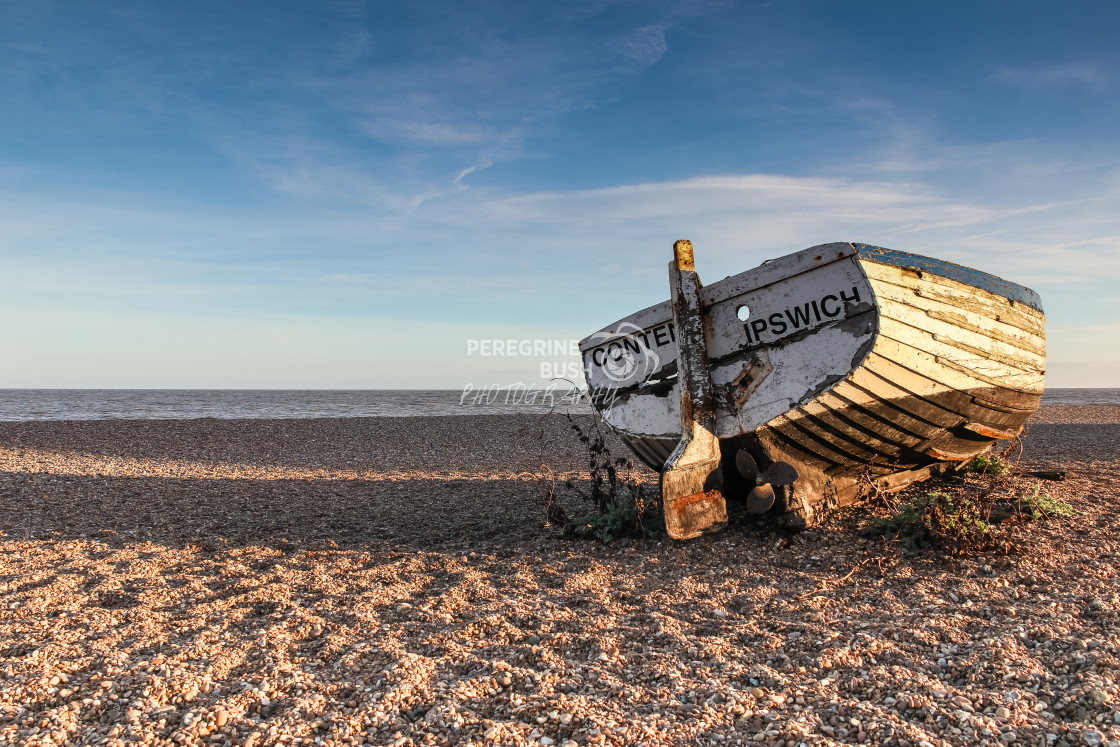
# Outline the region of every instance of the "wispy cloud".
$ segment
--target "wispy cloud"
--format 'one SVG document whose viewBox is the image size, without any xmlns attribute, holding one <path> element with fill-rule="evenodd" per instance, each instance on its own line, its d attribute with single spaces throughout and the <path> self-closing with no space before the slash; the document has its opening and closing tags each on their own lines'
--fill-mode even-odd
<svg viewBox="0 0 1120 747">
<path fill-rule="evenodd" d="M 346 74 L 316 75 L 304 79 L 300 85 L 329 101 L 335 109 L 351 113 L 364 134 L 396 146 L 429 146 L 470 149 L 474 156 L 501 160 L 522 156 L 524 140 L 549 128 L 557 118 L 568 113 L 605 106 L 618 98 L 620 88 L 657 63 L 669 51 L 668 32 L 678 23 L 720 9 L 720 3 L 669 3 L 650 3 L 631 10 L 636 22 L 605 24 L 590 35 L 585 16 L 604 13 L 610 4 L 588 3 L 576 8 L 557 8 L 548 23 L 531 27 L 517 14 L 478 21 L 474 15 L 463 15 L 462 25 L 437 43 L 422 36 L 410 41 L 408 53 L 394 65 Z"/>
<path fill-rule="evenodd" d="M 489 159 L 484 159 L 459 172 L 454 178 L 452 183 L 457 187 L 465 189 L 464 179 L 472 173 L 490 168 L 493 164 Z"/>
<path fill-rule="evenodd" d="M 668 51 L 668 45 L 666 39 L 666 31 L 669 27 L 668 24 L 651 24 L 637 29 L 623 36 L 617 43 L 619 51 L 627 58 L 634 61 L 640 69 L 653 65 Z"/>
<path fill-rule="evenodd" d="M 333 256 L 347 263 L 380 247 L 431 246 L 439 254 L 451 240 L 458 250 L 481 250 L 503 262 L 487 270 L 489 278 L 514 280 L 562 256 L 585 266 L 613 264 L 660 273 L 660 264 L 645 259 L 675 237 L 694 239 L 701 255 L 724 272 L 737 272 L 764 259 L 824 241 L 858 240 L 970 261 L 997 272 L 1009 265 L 1051 282 L 1120 277 L 1120 197 L 1115 190 L 1090 199 L 1021 204 L 963 200 L 925 182 L 758 174 L 726 175 L 575 190 L 506 195 L 487 189 L 467 189 L 467 180 L 492 164 L 484 159 L 447 177 L 440 190 L 395 196 L 393 204 L 384 202 L 385 187 L 346 167 L 309 160 L 304 171 L 280 170 L 276 185 L 304 198 L 297 214 L 220 209 L 201 205 L 149 205 L 136 195 L 74 194 L 65 202 L 48 196 L 5 194 L 0 217 L 0 252 L 29 261 L 31 246 L 51 247 L 46 256 L 97 256 L 146 257 L 150 245 L 157 242 L 162 250 L 142 263 L 153 267 L 166 260 L 228 264 L 229 258 L 255 262 L 264 254 L 281 263 Z M 318 274 L 338 277 L 387 271 L 380 265 Z M 405 255 L 422 262 L 423 253 Z"/>
<path fill-rule="evenodd" d="M 498 134 L 478 125 L 467 125 L 461 124 L 451 117 L 443 121 L 421 121 L 400 119 L 391 115 L 371 119 L 362 123 L 362 129 L 370 135 L 391 142 L 427 145 L 448 145 L 455 146 L 484 144 L 496 138 L 501 138 Z"/>
<path fill-rule="evenodd" d="M 1095 88 L 1106 82 L 1106 76 L 1096 64 L 1083 62 L 1049 65 L 1023 66 L 1019 67 L 999 66 L 992 72 L 990 79 L 996 82 L 1017 87 L 1034 89 L 1038 88 L 1079 86 L 1091 88 Z"/>
<path fill-rule="evenodd" d="M 661 299 L 665 293 L 664 263 L 674 238 L 693 238 L 705 279 L 743 271 L 766 259 L 830 240 L 857 240 L 947 258 L 1033 286 L 1060 309 L 1053 317 L 1066 341 L 1054 347 L 1070 360 L 1077 356 L 1066 349 L 1083 335 L 1116 332 L 1096 319 L 1071 312 L 1092 293 L 1120 282 L 1120 214 L 1116 198 L 1019 206 L 970 202 L 948 196 L 931 184 L 898 181 L 744 174 L 516 195 L 495 194 L 489 189 L 462 189 L 465 180 L 487 165 L 483 161 L 448 177 L 447 195 L 419 202 L 411 212 L 371 211 L 356 203 L 302 201 L 299 212 L 227 210 L 201 205 L 148 205 L 137 195 L 86 194 L 63 203 L 48 195 L 0 194 L 0 252 L 6 271 L 0 282 L 0 314 L 52 314 L 63 320 L 77 315 L 161 315 L 180 328 L 202 313 L 234 319 L 222 342 L 279 325 L 279 315 L 295 314 L 307 330 L 330 319 L 401 318 L 401 329 L 452 318 L 464 329 L 473 324 L 551 324 L 575 338 L 605 321 Z M 405 355 L 407 346 L 395 338 L 384 355 Z M 322 183 L 325 173 L 310 174 L 309 183 Z M 202 332 L 195 332 L 191 344 L 204 345 Z M 199 353 L 199 361 L 218 355 L 211 350 Z"/>
</svg>

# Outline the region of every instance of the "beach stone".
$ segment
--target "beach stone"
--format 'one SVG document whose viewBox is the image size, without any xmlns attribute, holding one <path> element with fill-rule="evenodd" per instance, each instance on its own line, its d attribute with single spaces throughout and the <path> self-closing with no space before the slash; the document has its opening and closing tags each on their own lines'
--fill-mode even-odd
<svg viewBox="0 0 1120 747">
<path fill-rule="evenodd" d="M 1092 730 L 1083 731 L 1082 738 L 1083 742 L 1090 747 L 1098 747 L 1103 741 L 1103 736 L 1100 731 Z"/>
<path fill-rule="evenodd" d="M 922 631 L 892 622 L 866 596 L 858 584 L 832 589 L 796 616 L 797 631 L 726 624 L 712 609 L 762 613 L 773 600 L 799 594 L 807 579 L 787 579 L 794 557 L 774 561 L 754 538 L 729 544 L 758 581 L 727 571 L 724 540 L 682 547 L 655 539 L 601 546 L 503 533 L 490 538 L 471 535 L 475 509 L 466 512 L 462 531 L 479 544 L 478 561 L 459 566 L 459 535 L 384 538 L 386 517 L 399 512 L 398 529 L 415 521 L 418 490 L 395 480 L 365 484 L 309 477 L 297 492 L 285 487 L 303 474 L 298 451 L 313 465 L 336 459 L 314 445 L 343 434 L 294 422 L 280 430 L 307 428 L 302 440 L 274 447 L 274 467 L 235 467 L 267 462 L 248 449 L 256 438 L 250 426 L 210 423 L 216 437 L 166 446 L 198 457 L 175 469 L 198 475 L 201 504 L 183 503 L 182 514 L 164 517 L 163 506 L 174 504 L 182 475 L 129 495 L 131 478 L 80 480 L 53 466 L 60 483 L 110 502 L 87 519 L 77 510 L 66 514 L 89 539 L 43 513 L 34 515 L 59 538 L 0 541 L 1 593 L 30 596 L 23 578 L 48 582 L 21 611 L 0 621 L 9 650 L 0 665 L 6 700 L 0 704 L 0 739 L 12 744 L 57 744 L 55 715 L 72 743 L 187 744 L 198 747 L 265 745 L 482 744 L 487 728 L 498 742 L 524 744 L 623 744 L 793 745 L 838 743 L 960 745 L 1019 738 L 1017 747 L 1073 747 L 1116 739 L 1120 646 L 1112 629 L 1083 613 L 1093 594 L 1120 608 L 1106 590 L 1120 570 L 1120 516 L 1103 511 L 1102 497 L 1083 497 L 1090 521 L 1029 527 L 1048 552 L 1015 558 L 1012 581 L 976 575 L 974 560 L 944 565 L 900 559 L 906 577 L 880 579 L 899 602 L 933 621 Z M 38 653 L 35 628 L 62 621 L 75 665 L 70 682 L 48 667 L 69 665 Z M 843 577 L 863 558 L 839 530 L 816 540 L 822 566 Z M 74 602 L 78 595 L 96 595 L 95 576 L 134 590 L 133 606 L 113 610 Z M 454 494 L 469 504 L 505 487 L 454 481 L 433 487 L 445 512 Z M 118 537 L 104 544 L 94 529 L 121 524 L 115 512 L 154 524 L 157 536 Z M 18 497 L 30 473 L 10 441 L 0 455 L 22 471 L 0 471 L 0 489 Z M 990 609 L 973 619 L 959 619 L 939 601 L 953 589 L 964 603 L 989 594 Z M 119 448 L 143 454 L 152 433 L 127 425 Z M 67 461 L 105 450 L 78 439 L 54 444 Z M 227 531 L 235 548 L 195 550 L 193 539 Z M 337 463 L 390 473 L 398 466 L 341 453 Z M 557 606 L 577 597 L 579 619 L 556 620 Z M 420 461 L 414 469 L 468 470 L 467 465 Z M 647 589 L 663 589 L 669 603 L 641 604 Z M 351 510 L 376 498 L 371 518 Z M 243 604 L 247 613 L 240 626 L 226 623 Z M 521 519 L 518 507 L 491 524 Z M 21 503 L 12 502 L 5 515 L 19 520 Z M 301 538 L 286 548 L 278 532 Z M 245 475 L 206 482 L 223 471 Z M 324 629 L 318 641 L 307 635 L 315 624 Z M 14 547 L 23 548 L 24 563 L 11 559 Z M 397 612 L 404 597 L 413 604 L 409 613 Z M 169 582 L 151 583 L 153 567 Z M 1016 616 L 1005 612 L 1017 591 Z M 246 647 L 268 654 L 244 659 Z M 340 519 L 361 515 L 356 529 Z M 693 575 L 712 589 L 693 588 Z M 604 651 L 609 662 L 587 662 Z"/>
</svg>

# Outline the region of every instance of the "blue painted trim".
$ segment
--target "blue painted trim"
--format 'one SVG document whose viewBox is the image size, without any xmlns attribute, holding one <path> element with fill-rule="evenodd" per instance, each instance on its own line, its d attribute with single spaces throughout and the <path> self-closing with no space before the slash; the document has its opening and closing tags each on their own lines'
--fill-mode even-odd
<svg viewBox="0 0 1120 747">
<path fill-rule="evenodd" d="M 932 274 L 944 277 L 991 292 L 1035 309 L 1044 313 L 1041 299 L 1036 292 L 1023 286 L 974 269 L 936 259 L 859 243 L 852 243 L 861 259 L 888 265 L 903 267 L 913 267 Z"/>
</svg>

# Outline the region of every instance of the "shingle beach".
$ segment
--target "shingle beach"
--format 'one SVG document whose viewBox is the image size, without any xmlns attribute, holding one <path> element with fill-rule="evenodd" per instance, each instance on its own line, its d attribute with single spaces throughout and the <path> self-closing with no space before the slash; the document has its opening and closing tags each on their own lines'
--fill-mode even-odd
<svg viewBox="0 0 1120 747">
<path fill-rule="evenodd" d="M 1046 406 L 1031 422 L 1019 468 L 1066 470 L 1063 483 L 1016 478 L 1071 503 L 1082 516 L 1032 526 L 1018 555 L 987 553 L 956 560 L 929 552 L 913 555 L 860 533 L 874 507 L 846 509 L 821 526 L 795 535 L 753 520 L 734 523 L 719 535 L 679 545 L 666 539 L 597 542 L 565 538 L 543 520 L 541 464 L 562 477 L 585 478 L 586 456 L 564 417 L 498 416 L 276 420 L 0 422 L 0 744 L 380 745 L 507 744 L 713 745 L 884 744 L 1120 745 L 1120 406 Z M 568 511 L 587 510 L 578 497 L 557 492 Z"/>
</svg>

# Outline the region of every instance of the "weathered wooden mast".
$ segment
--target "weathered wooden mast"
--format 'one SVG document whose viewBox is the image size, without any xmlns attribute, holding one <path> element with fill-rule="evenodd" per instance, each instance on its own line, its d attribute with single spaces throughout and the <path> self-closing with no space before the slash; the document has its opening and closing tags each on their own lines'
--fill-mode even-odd
<svg viewBox="0 0 1120 747">
<path fill-rule="evenodd" d="M 695 270 L 693 248 L 690 241 L 680 240 L 674 243 L 674 259 L 668 264 L 673 318 L 677 334 L 677 362 L 681 403 L 682 437 L 667 461 L 661 475 L 661 489 L 667 532 L 673 539 L 688 539 L 721 527 L 727 523 L 726 503 L 722 491 L 721 454 L 719 440 L 715 432 L 715 399 L 710 370 L 703 311 L 700 298 L 701 282 Z"/>
</svg>

